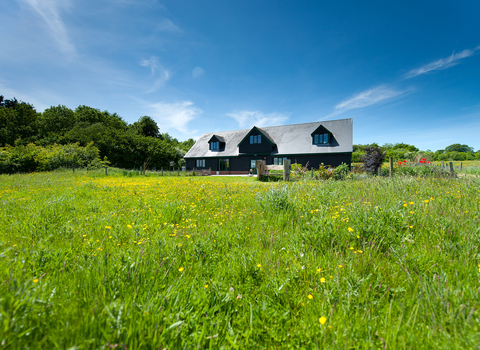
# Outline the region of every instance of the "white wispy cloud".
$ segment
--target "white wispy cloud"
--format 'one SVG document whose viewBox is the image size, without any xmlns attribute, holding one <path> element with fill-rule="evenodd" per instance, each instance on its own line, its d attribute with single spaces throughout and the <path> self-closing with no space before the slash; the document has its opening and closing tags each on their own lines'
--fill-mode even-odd
<svg viewBox="0 0 480 350">
<path fill-rule="evenodd" d="M 170 72 L 162 66 L 159 62 L 157 57 L 152 56 L 150 59 L 143 59 L 139 64 L 141 66 L 149 68 L 151 71 L 151 76 L 156 78 L 151 88 L 146 92 L 149 93 L 155 91 L 159 88 L 164 85 L 164 83 L 170 79 Z"/>
<path fill-rule="evenodd" d="M 397 90 L 384 85 L 379 86 L 375 87 L 357 94 L 352 97 L 345 100 L 335 106 L 335 111 L 326 117 L 324 118 L 329 118 L 349 110 L 360 108 L 363 108 L 390 101 L 403 95 L 410 90 Z"/>
<path fill-rule="evenodd" d="M 156 26 L 156 30 L 158 31 L 167 32 L 175 32 L 180 33 L 182 32 L 181 28 L 176 25 L 170 20 L 165 18 L 166 19 L 161 20 Z"/>
<path fill-rule="evenodd" d="M 255 126 L 260 127 L 280 125 L 284 123 L 289 118 L 289 114 L 281 113 L 272 113 L 266 114 L 259 111 L 234 111 L 226 115 L 235 119 L 239 125 L 240 128 L 247 128 Z"/>
<path fill-rule="evenodd" d="M 199 130 L 188 130 L 188 123 L 204 112 L 199 108 L 194 106 L 194 103 L 190 101 L 180 101 L 175 103 L 159 102 L 154 104 L 150 104 L 148 108 L 152 117 L 156 120 L 159 126 L 163 130 L 167 130 L 173 128 L 183 133 L 190 134 L 194 134 Z"/>
<path fill-rule="evenodd" d="M 69 36 L 64 22 L 61 17 L 60 13 L 61 11 L 70 7 L 70 1 L 66 0 L 22 0 L 36 10 L 36 11 L 46 23 L 51 33 L 51 35 L 56 41 L 61 51 L 67 56 L 71 56 L 76 53 L 76 49 Z"/>
<path fill-rule="evenodd" d="M 192 77 L 194 78 L 198 78 L 202 76 L 205 72 L 203 68 L 201 67 L 195 67 L 192 71 Z"/>
<path fill-rule="evenodd" d="M 448 57 L 437 60 L 410 71 L 406 75 L 406 79 L 412 78 L 417 76 L 423 74 L 433 71 L 443 70 L 459 64 L 459 60 L 469 57 L 475 54 L 475 52 L 479 50 L 480 46 L 479 46 L 471 50 L 467 49 L 455 54 L 454 52 Z"/>
</svg>

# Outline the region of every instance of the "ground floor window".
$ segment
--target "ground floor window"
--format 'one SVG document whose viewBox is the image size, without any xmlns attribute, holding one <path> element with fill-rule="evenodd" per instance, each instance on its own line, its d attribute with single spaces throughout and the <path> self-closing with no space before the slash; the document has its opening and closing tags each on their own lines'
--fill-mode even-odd
<svg viewBox="0 0 480 350">
<path fill-rule="evenodd" d="M 251 159 L 250 164 L 250 169 L 256 169 L 256 159 Z"/>
<path fill-rule="evenodd" d="M 197 159 L 196 162 L 196 167 L 199 168 L 204 168 L 205 166 L 205 159 Z"/>
<path fill-rule="evenodd" d="M 230 167 L 229 164 L 229 160 L 228 158 L 226 159 L 219 159 L 219 170 L 222 171 L 229 171 Z"/>
<path fill-rule="evenodd" d="M 289 158 L 283 157 L 274 157 L 274 163 L 272 164 L 277 165 L 283 165 L 283 162 Z"/>
</svg>

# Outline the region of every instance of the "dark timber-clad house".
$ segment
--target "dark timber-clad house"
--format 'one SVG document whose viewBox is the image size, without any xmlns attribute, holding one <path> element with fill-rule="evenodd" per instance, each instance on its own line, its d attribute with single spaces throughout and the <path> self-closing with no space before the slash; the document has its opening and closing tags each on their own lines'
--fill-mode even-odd
<svg viewBox="0 0 480 350">
<path fill-rule="evenodd" d="M 203 134 L 190 149 L 185 156 L 187 170 L 198 169 L 210 169 L 214 172 L 219 172 L 223 174 L 235 174 L 248 173 L 250 169 L 255 169 L 256 160 L 265 160 L 267 165 L 282 165 L 284 159 L 290 159 L 292 164 L 296 163 L 304 165 L 308 164 L 308 168 L 318 168 L 321 163 L 335 167 L 343 163 L 350 165 L 353 148 L 352 141 L 352 119 L 342 119 L 338 120 L 269 127 L 254 127 L 249 129 L 210 133 Z"/>
</svg>

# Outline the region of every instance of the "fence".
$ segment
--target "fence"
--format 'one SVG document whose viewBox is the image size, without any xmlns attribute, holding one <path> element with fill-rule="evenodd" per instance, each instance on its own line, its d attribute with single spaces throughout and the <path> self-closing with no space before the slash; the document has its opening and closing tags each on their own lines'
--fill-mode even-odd
<svg viewBox="0 0 480 350">
<path fill-rule="evenodd" d="M 256 162 L 257 174 L 257 179 L 261 181 L 264 176 L 269 176 L 271 170 L 283 171 L 283 180 L 287 182 L 290 178 L 291 160 L 284 160 L 283 165 L 266 165 L 266 162 L 263 160 L 257 160 Z"/>
</svg>

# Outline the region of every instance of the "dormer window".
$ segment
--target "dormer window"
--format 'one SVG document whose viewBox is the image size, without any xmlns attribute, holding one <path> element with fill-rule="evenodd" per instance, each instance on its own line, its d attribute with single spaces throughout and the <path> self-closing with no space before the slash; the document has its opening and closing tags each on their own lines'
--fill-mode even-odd
<svg viewBox="0 0 480 350">
<path fill-rule="evenodd" d="M 214 151 L 222 151 L 223 148 L 224 150 L 225 144 L 225 139 L 222 137 L 217 135 L 213 135 L 208 142 L 209 144 L 209 150 Z"/>
<path fill-rule="evenodd" d="M 261 142 L 261 135 L 250 135 L 250 144 L 260 144 Z"/>
<path fill-rule="evenodd" d="M 324 133 L 320 134 L 314 134 L 313 137 L 313 144 L 327 144 L 330 142 L 330 138 L 328 133 Z"/>
</svg>

